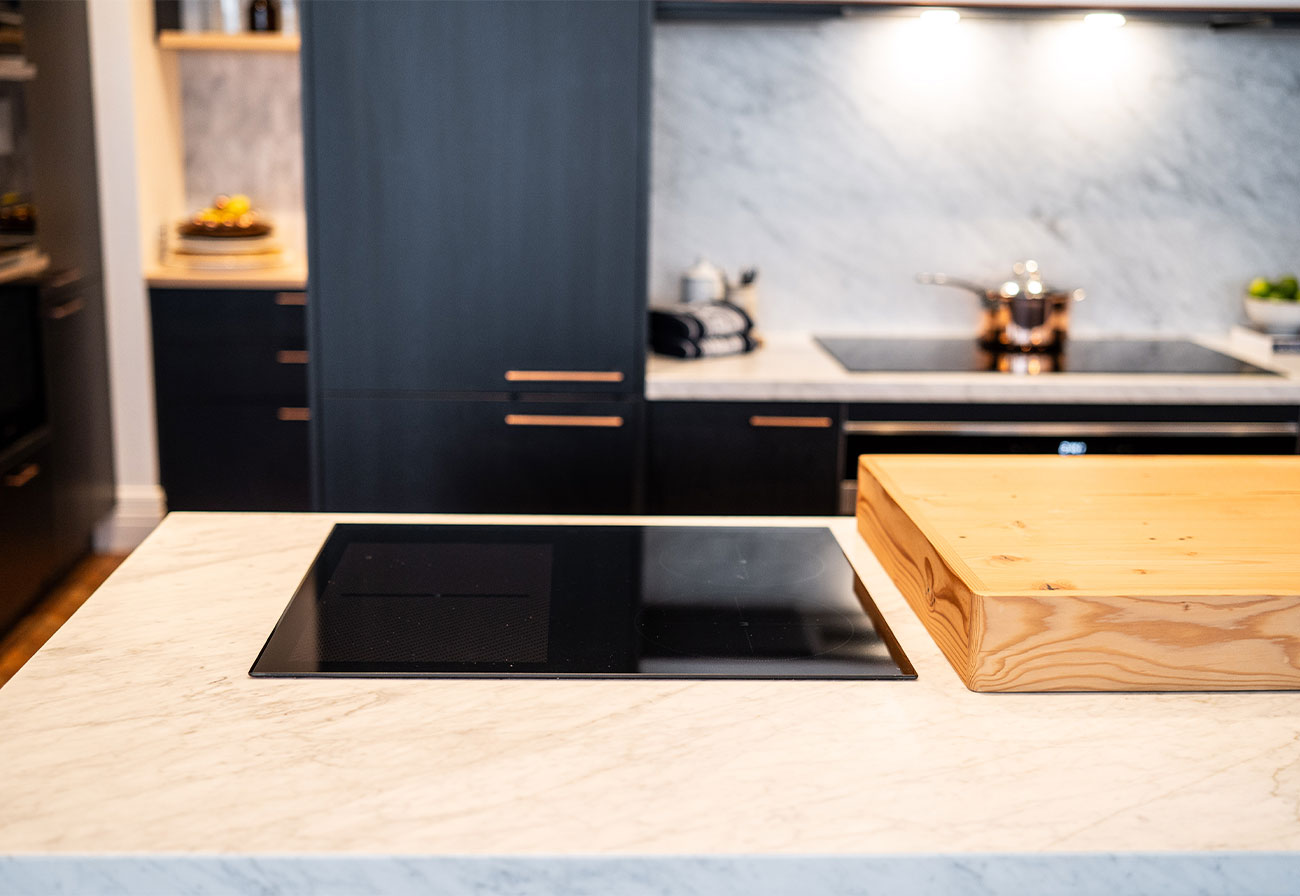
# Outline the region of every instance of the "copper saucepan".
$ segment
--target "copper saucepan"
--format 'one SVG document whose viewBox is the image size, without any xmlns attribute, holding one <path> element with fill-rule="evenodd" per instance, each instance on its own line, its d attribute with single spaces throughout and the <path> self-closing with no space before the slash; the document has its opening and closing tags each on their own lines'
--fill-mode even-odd
<svg viewBox="0 0 1300 896">
<path fill-rule="evenodd" d="M 992 287 L 942 274 L 918 273 L 916 281 L 927 284 L 951 286 L 973 292 L 981 299 L 982 315 L 978 339 L 981 344 L 992 349 L 1007 351 L 1052 351 L 1062 348 L 1067 337 L 1070 305 L 1085 298 L 1083 289 L 1061 290 L 1043 284 L 1037 263 L 1030 260 L 1014 264 L 1014 277 Z"/>
</svg>

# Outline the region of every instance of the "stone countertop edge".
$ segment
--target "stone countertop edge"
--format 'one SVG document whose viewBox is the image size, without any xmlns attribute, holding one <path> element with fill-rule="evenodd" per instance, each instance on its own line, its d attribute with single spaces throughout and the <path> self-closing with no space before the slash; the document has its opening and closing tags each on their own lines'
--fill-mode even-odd
<svg viewBox="0 0 1300 896">
<path fill-rule="evenodd" d="M 805 892 L 822 896 L 860 896 L 867 893 L 905 893 L 920 896 L 1079 896 L 1099 893 L 1180 896 L 1231 892 L 1236 896 L 1294 896 L 1293 883 L 1300 868 L 1296 856 L 1275 853 L 1187 856 L 1153 853 L 1018 855 L 931 855 L 840 856 L 814 855 L 770 856 L 382 856 L 202 856 L 135 855 L 0 858 L 0 881 L 7 896 L 47 896 L 51 893 L 183 893 L 192 896 L 240 896 L 252 892 L 290 896 L 351 896 L 368 893 L 408 896 L 485 893 L 507 896 L 782 896 Z"/>
<path fill-rule="evenodd" d="M 145 271 L 146 286 L 150 288 L 234 290 L 268 290 L 301 291 L 306 289 L 308 277 L 306 263 L 299 261 L 271 268 L 242 270 L 204 270 L 154 265 Z"/>
<path fill-rule="evenodd" d="M 1022 893 L 1114 892 L 1284 893 L 1300 875 L 1300 754 L 1293 692 L 994 695 L 967 692 L 848 518 L 673 518 L 174 513 L 170 515 L 0 693 L 0 892 L 248 892 L 377 892 L 768 893 L 804 891 L 859 893 L 875 885 L 922 893 Z M 383 522 L 734 525 L 824 525 L 833 531 L 919 675 L 917 681 L 824 681 L 251 679 L 247 670 L 334 522 Z"/>
<path fill-rule="evenodd" d="M 685 361 L 652 354 L 647 355 L 645 397 L 652 401 L 714 400 L 718 401 L 911 402 L 1161 404 L 1300 404 L 1300 358 L 1271 358 L 1245 352 L 1221 336 L 1179 336 L 1281 374 L 1277 376 L 1064 373 L 1033 376 L 988 373 L 922 372 L 849 373 L 805 332 L 765 333 L 763 346 L 748 354 Z"/>
</svg>

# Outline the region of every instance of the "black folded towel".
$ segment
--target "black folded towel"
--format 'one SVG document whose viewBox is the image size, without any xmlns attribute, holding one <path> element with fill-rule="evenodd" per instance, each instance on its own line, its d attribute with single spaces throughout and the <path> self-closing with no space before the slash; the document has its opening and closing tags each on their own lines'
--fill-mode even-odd
<svg viewBox="0 0 1300 896">
<path fill-rule="evenodd" d="M 698 340 L 684 339 L 666 339 L 653 342 L 651 347 L 656 353 L 681 358 L 694 358 L 744 353 L 753 350 L 758 343 L 748 334 L 739 333 L 725 336 L 709 336 Z"/>
<path fill-rule="evenodd" d="M 746 334 L 752 329 L 752 322 L 749 317 L 739 306 L 726 302 L 691 303 L 650 309 L 650 327 L 652 341 L 655 337 L 686 339 L 697 341 L 707 337 Z"/>
<path fill-rule="evenodd" d="M 691 304 L 682 304 L 650 310 L 650 341 L 652 350 L 658 353 L 678 357 L 689 358 L 741 353 L 752 350 L 756 344 L 750 333 L 754 324 L 744 310 L 728 301 Z"/>
</svg>

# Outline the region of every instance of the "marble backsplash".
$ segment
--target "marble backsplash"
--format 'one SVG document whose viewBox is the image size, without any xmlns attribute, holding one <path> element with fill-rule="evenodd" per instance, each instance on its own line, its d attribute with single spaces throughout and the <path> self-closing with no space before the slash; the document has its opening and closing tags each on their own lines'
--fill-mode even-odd
<svg viewBox="0 0 1300 896">
<path fill-rule="evenodd" d="M 1240 320 L 1240 293 L 1249 278 L 1300 268 L 1300 31 L 1214 31 L 1190 26 L 1134 22 L 1104 31 L 1061 20 L 967 19 L 947 28 L 927 27 L 913 17 L 861 17 L 812 23 L 661 23 L 655 33 L 650 279 L 651 302 L 673 301 L 681 271 L 702 255 L 731 271 L 758 266 L 761 322 L 768 328 L 887 332 L 968 329 L 977 317 L 976 298 L 964 292 L 915 284 L 915 272 L 937 271 L 991 281 L 1002 278 L 1017 258 L 1036 257 L 1051 282 L 1089 291 L 1072 318 L 1073 332 L 1222 331 Z"/>
<path fill-rule="evenodd" d="M 299 59 L 296 54 L 269 52 L 197 52 L 180 54 L 181 102 L 186 210 L 191 213 L 209 205 L 217 194 L 246 193 L 273 222 L 284 246 L 301 254 L 305 246 L 305 228 Z"/>
<path fill-rule="evenodd" d="M 970 329 L 978 316 L 970 294 L 913 283 L 915 272 L 936 271 L 994 281 L 1018 258 L 1035 257 L 1052 282 L 1090 294 L 1073 315 L 1074 332 L 1220 332 L 1241 319 L 1239 295 L 1246 280 L 1300 268 L 1300 30 L 1214 31 L 1201 27 L 1133 22 L 1105 32 L 1057 19 L 965 19 L 951 28 L 926 28 L 912 17 L 867 15 L 841 20 L 774 23 L 659 23 L 655 29 L 649 294 L 653 303 L 675 300 L 680 273 L 702 254 L 732 272 L 758 266 L 761 323 L 770 329 L 894 332 Z M 301 251 L 304 233 L 299 61 L 292 53 L 182 53 L 180 63 L 187 207 L 194 211 L 220 192 L 245 191 L 274 219 L 286 243 Z"/>
</svg>

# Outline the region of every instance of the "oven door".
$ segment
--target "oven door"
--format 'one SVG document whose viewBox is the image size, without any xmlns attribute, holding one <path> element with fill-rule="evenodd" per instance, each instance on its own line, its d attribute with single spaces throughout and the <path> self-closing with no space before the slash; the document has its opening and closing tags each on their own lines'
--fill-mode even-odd
<svg viewBox="0 0 1300 896">
<path fill-rule="evenodd" d="M 19 450 L 43 430 L 46 424 L 46 415 L 38 289 L 30 285 L 0 286 L 0 461 Z"/>
<path fill-rule="evenodd" d="M 1300 425 L 1296 420 L 1250 421 L 976 421 L 891 420 L 887 421 L 849 421 L 844 424 L 846 469 L 840 499 L 840 513 L 853 513 L 856 496 L 857 459 L 861 454 L 892 453 L 941 454 L 1045 454 L 1074 455 L 1093 454 L 1176 455 L 1213 454 L 1217 455 L 1296 454 Z"/>
</svg>

